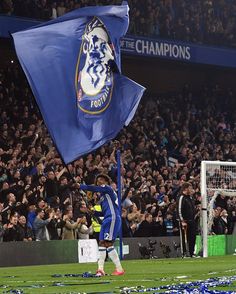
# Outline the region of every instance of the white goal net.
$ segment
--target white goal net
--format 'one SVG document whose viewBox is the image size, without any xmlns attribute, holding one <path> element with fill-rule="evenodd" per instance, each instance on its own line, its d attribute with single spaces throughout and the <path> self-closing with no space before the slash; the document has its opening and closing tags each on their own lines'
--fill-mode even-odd
<svg viewBox="0 0 236 294">
<path fill-rule="evenodd" d="M 201 166 L 201 185 L 202 207 L 202 227 L 203 249 L 203 257 L 208 257 L 207 246 L 207 238 L 208 234 L 211 234 L 214 217 L 215 202 L 218 195 L 221 195 L 233 197 L 236 196 L 236 162 L 205 161 L 202 161 Z"/>
</svg>

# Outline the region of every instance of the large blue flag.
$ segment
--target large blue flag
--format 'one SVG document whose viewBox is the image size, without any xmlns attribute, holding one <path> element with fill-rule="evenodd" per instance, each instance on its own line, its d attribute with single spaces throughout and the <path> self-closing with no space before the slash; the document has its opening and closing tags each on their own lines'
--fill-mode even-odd
<svg viewBox="0 0 236 294">
<path fill-rule="evenodd" d="M 127 5 L 119 6 L 103 6 L 82 8 L 69 13 L 57 19 L 29 29 L 13 34 L 17 56 L 26 75 L 43 117 L 52 138 L 65 162 L 68 163 L 87 153 L 96 149 L 116 136 L 122 127 L 130 122 L 142 96 L 144 88 L 121 74 L 120 57 L 120 38 L 125 35 L 129 22 Z"/>
</svg>

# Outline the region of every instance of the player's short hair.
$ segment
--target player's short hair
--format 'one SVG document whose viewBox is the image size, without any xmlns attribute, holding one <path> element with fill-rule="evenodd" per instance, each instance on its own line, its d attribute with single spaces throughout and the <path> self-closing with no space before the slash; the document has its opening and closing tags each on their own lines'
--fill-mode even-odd
<svg viewBox="0 0 236 294">
<path fill-rule="evenodd" d="M 107 175 L 105 174 L 98 174 L 95 179 L 95 183 L 97 186 L 97 182 L 98 178 L 102 178 L 105 179 L 106 182 L 110 185 L 112 182 L 111 178 Z"/>
</svg>

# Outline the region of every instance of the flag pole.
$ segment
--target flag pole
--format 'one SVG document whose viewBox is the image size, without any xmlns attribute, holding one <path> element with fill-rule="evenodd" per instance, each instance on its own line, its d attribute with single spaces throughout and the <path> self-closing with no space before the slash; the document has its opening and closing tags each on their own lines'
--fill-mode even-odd
<svg viewBox="0 0 236 294">
<path fill-rule="evenodd" d="M 122 189 L 121 178 L 121 161 L 120 150 L 117 150 L 117 182 L 118 198 L 119 210 L 121 219 L 122 221 L 122 216 L 121 199 L 121 193 Z M 119 234 L 119 238 L 120 256 L 121 261 L 123 258 L 123 254 L 122 237 L 122 224 L 121 222 L 121 226 Z"/>
</svg>

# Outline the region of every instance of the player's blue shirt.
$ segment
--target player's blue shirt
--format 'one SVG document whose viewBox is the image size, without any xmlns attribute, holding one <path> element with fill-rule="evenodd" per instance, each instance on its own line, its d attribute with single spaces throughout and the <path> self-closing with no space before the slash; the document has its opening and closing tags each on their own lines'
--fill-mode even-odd
<svg viewBox="0 0 236 294">
<path fill-rule="evenodd" d="M 107 185 L 101 186 L 85 185 L 81 184 L 80 187 L 80 189 L 89 191 L 94 192 L 99 192 L 100 194 L 99 201 L 100 199 L 100 203 L 102 210 L 102 214 L 103 212 L 104 219 L 107 218 L 111 217 L 112 218 L 116 217 L 120 215 L 119 210 L 118 202 L 118 198 L 116 193 L 111 187 Z"/>
</svg>

